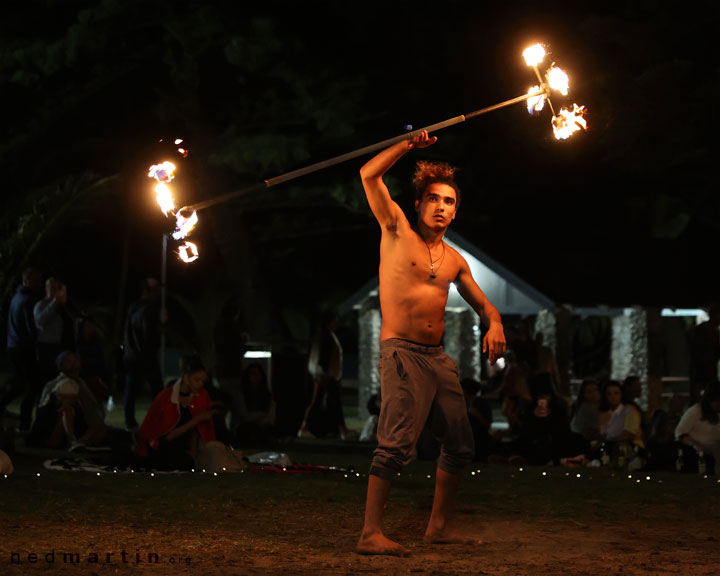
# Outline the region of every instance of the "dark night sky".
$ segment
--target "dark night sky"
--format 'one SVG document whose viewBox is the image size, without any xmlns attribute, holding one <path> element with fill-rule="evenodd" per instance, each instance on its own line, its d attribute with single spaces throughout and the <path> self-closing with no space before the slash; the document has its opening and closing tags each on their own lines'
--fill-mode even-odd
<svg viewBox="0 0 720 576">
<path fill-rule="evenodd" d="M 125 65 L 135 71 L 84 103 L 82 115 L 53 120 L 59 134 L 35 149 L 24 148 L 6 171 L 32 173 L 33 157 L 44 157 L 47 164 L 64 161 L 62 150 L 103 173 L 139 171 L 147 164 L 145 152 L 158 137 L 185 136 L 198 163 L 216 152 L 225 122 L 218 104 L 239 87 L 223 65 L 222 51 L 202 54 L 195 109 L 182 116 L 187 91 L 168 85 L 162 70 L 168 55 L 144 37 L 152 32 L 139 25 L 149 9 L 182 11 L 204 4 L 241 30 L 254 15 L 270 18 L 282 45 L 274 64 L 301 68 L 330 90 L 334 81 L 358 82 L 357 101 L 343 119 L 353 129 L 334 138 L 309 137 L 308 155 L 253 173 L 257 181 L 401 134 L 408 123 L 417 128 L 524 94 L 535 78 L 520 55 L 527 45 L 540 41 L 547 46 L 554 61 L 571 75 L 571 95 L 552 99 L 556 107 L 573 102 L 587 106 L 589 130 L 559 143 L 551 135 L 549 110 L 530 118 L 522 103 L 438 132 L 438 144 L 402 161 L 393 169 L 398 202 L 411 205 L 407 181 L 415 158 L 444 159 L 458 166 L 464 195 L 455 230 L 556 301 L 577 304 L 701 306 L 719 294 L 710 261 L 720 227 L 720 210 L 712 158 L 716 151 L 718 64 L 705 45 L 715 32 L 717 11 L 712 2 L 676 3 L 644 1 L 610 3 L 448 2 L 265 2 L 250 8 L 229 2 L 130 3 L 119 30 L 135 17 L 139 27 L 119 44 L 107 66 L 108 79 Z M 350 292 L 376 273 L 378 228 L 365 214 L 325 206 L 317 209 L 319 229 L 332 220 L 338 229 L 302 239 L 297 246 L 311 264 L 294 271 L 323 286 L 336 282 L 341 291 Z M 48 43 L 64 35 L 77 18 L 75 7 L 96 6 L 100 2 L 74 2 L 62 11 L 55 2 L 41 3 L 53 15 L 14 28 L 11 19 L 26 19 L 28 8 L 6 8 L 4 31 Z M 71 232 L 84 264 L 110 260 L 115 269 L 126 222 L 107 216 L 107 205 L 97 217 L 98 229 Z M 159 264 L 158 230 L 166 225 L 155 216 L 140 215 L 132 228 L 131 274 L 141 275 Z M 6 66 L 2 85 L 12 105 L 2 114 L 13 135 L 49 112 L 42 96 L 8 82 Z M 357 189 L 361 158 L 293 184 L 294 193 L 328 184 Z M 218 260 L 211 256 L 189 269 L 172 263 L 171 279 L 191 292 L 214 275 Z M 209 182 L 195 174 L 192 189 L 206 199 L 238 188 L 243 178 Z M 261 208 L 274 196 L 257 195 L 247 207 L 255 230 L 276 225 Z M 73 65 L 62 78 L 67 91 L 105 64 L 97 62 Z M 261 76 L 243 79 L 242 90 L 260 91 Z M 177 98 L 176 110 L 159 112 L 157 99 Z M 282 126 L 308 124 L 301 109 L 287 109 L 296 115 Z M 194 34 L 202 46 L 202 21 L 176 33 Z M 328 105 L 321 90 L 314 93 L 315 112 Z M 206 247 L 213 244 L 207 229 L 197 233 Z M 88 237 L 106 253 L 101 257 L 88 248 Z M 139 52 L 123 48 L 123 42 L 148 48 Z M 204 221 L 213 221 L 212 208 L 199 214 Z M 269 271 L 282 266 L 281 260 L 264 264 Z M 302 60 L 295 53 L 296 41 L 303 45 Z M 287 284 L 288 277 L 280 273 L 273 281 Z M 99 287 L 108 277 L 86 280 Z M 144 185 L 142 173 L 130 186 Z M 101 23 L 100 30 L 112 30 L 113 24 Z M 228 202 L 221 211 L 235 210 Z"/>
</svg>

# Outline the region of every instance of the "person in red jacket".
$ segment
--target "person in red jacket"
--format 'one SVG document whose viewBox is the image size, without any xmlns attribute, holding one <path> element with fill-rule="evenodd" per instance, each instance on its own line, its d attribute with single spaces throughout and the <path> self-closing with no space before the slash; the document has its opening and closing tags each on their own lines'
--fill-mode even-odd
<svg viewBox="0 0 720 576">
<path fill-rule="evenodd" d="M 184 356 L 181 361 L 182 376 L 172 385 L 162 390 L 154 399 L 143 421 L 138 434 L 136 451 L 138 456 L 149 468 L 163 470 L 188 470 L 194 468 L 195 460 L 202 446 L 216 439 L 213 418 L 215 412 L 208 393 L 204 386 L 209 375 L 198 356 Z"/>
</svg>

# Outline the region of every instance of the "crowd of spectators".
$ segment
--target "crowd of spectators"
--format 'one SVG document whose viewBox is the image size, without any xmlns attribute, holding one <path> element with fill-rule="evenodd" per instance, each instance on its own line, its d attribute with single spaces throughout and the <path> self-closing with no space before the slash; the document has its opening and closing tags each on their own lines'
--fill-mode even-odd
<svg viewBox="0 0 720 576">
<path fill-rule="evenodd" d="M 584 379 L 573 397 L 558 394 L 559 375 L 552 351 L 543 345 L 542 337 L 530 338 L 526 325 L 508 328 L 508 348 L 500 368 L 496 368 L 493 377 L 497 384 L 483 389 L 479 382 L 463 383 L 468 411 L 476 433 L 476 460 L 512 464 L 582 466 L 609 466 L 634 470 L 677 470 L 713 473 L 720 453 L 720 386 L 716 379 L 706 377 L 703 387 L 692 395 L 676 394 L 668 399 L 667 405 L 649 414 L 641 408 L 642 383 L 639 376 L 631 374 L 620 380 L 608 378 Z M 418 458 L 435 458 L 440 445 L 425 430 L 418 444 Z M 493 408 L 497 409 L 499 423 L 493 427 Z M 704 348 L 715 349 L 705 343 Z"/>
<path fill-rule="evenodd" d="M 68 288 L 61 279 L 51 276 L 44 280 L 40 270 L 27 268 L 8 309 L 7 354 L 15 372 L 0 394 L 0 416 L 12 401 L 21 398 L 18 432 L 31 445 L 80 451 L 107 448 L 153 468 L 188 469 L 197 465 L 204 447 L 211 446 L 229 466 L 227 453 L 217 447 L 256 445 L 277 439 L 277 398 L 263 366 L 257 362 L 245 364 L 230 390 L 211 385 L 212 377 L 197 354 L 182 356 L 179 379 L 164 386 L 158 359 L 160 336 L 159 283 L 150 277 L 143 282 L 140 297 L 129 305 L 125 321 L 119 385 L 115 392 L 122 395 L 125 426 L 116 428 L 105 423 L 107 409 L 112 407 L 112 379 L 104 340 L 93 317 L 74 308 L 68 301 Z M 694 331 L 693 366 L 704 365 L 705 370 L 694 369 L 691 394 L 669 397 L 666 406 L 649 415 L 641 407 L 642 381 L 632 374 L 622 380 L 585 378 L 574 397 L 558 393 L 560 375 L 554 354 L 539 332 L 533 339 L 526 323 L 508 327 L 508 348 L 501 362 L 492 368 L 493 386 L 467 377 L 461 381 L 474 438 L 476 461 L 535 465 L 612 466 L 634 469 L 714 472 L 720 453 L 720 385 L 706 366 L 717 366 L 720 343 L 716 342 L 720 309 L 715 307 L 710 320 Z M 382 403 L 379 391 L 368 400 L 369 420 L 359 435 L 346 426 L 342 403 L 342 347 L 336 333 L 337 317 L 330 312 L 321 318 L 307 358 L 305 375 L 308 387 L 301 425 L 296 435 L 301 438 L 334 437 L 373 443 Z M 417 443 L 417 456 L 422 459 L 437 459 L 441 446 L 427 428 Z M 11 471 L 9 432 L 0 428 L 0 467 Z M 152 402 L 140 424 L 135 418 L 136 396 L 148 388 Z"/>
<path fill-rule="evenodd" d="M 243 365 L 241 375 L 229 390 L 209 384 L 212 379 L 200 356 L 194 352 L 181 356 L 180 377 L 173 382 L 163 383 L 159 358 L 162 324 L 159 282 L 153 278 L 143 279 L 138 297 L 130 303 L 125 313 L 122 343 L 112 368 L 106 359 L 113 356 L 94 318 L 74 306 L 68 299 L 68 287 L 64 281 L 54 275 L 44 279 L 41 270 L 28 267 L 9 305 L 7 331 L 7 352 L 14 372 L 0 392 L 0 416 L 5 416 L 7 407 L 19 398 L 21 410 L 18 426 L 8 429 L 0 428 L 0 465 L 4 471 L 10 470 L 16 438 L 20 438 L 29 446 L 68 450 L 74 453 L 109 453 L 112 462 L 165 470 L 186 470 L 198 465 L 231 469 L 244 466 L 240 451 L 234 452 L 232 446 L 265 442 L 273 438 L 276 422 L 276 401 L 264 367 L 258 362 Z M 114 409 L 113 393 L 122 400 L 123 424 L 112 426 L 106 422 L 108 410 Z M 326 352 L 321 349 L 319 358 L 312 360 L 318 367 L 315 374 L 318 378 L 333 369 L 326 365 Z M 137 398 L 149 392 L 150 406 L 136 417 Z M 336 388 L 340 374 L 334 373 Z"/>
</svg>

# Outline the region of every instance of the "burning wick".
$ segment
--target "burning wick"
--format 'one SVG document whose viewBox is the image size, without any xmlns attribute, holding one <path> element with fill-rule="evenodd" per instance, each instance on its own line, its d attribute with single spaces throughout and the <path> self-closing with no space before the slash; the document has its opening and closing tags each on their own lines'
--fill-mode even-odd
<svg viewBox="0 0 720 576">
<path fill-rule="evenodd" d="M 165 161 L 160 164 L 151 166 L 148 173 L 148 177 L 155 178 L 159 182 L 171 182 L 174 178 L 175 165 L 168 161 Z"/>
<path fill-rule="evenodd" d="M 538 112 L 542 110 L 547 96 L 543 93 L 536 96 L 531 97 L 527 99 L 527 109 L 529 114 L 533 114 L 534 112 Z M 534 86 L 528 90 L 528 94 L 539 92 L 541 90 L 540 86 Z"/>
<path fill-rule="evenodd" d="M 192 262 L 198 259 L 199 255 L 197 247 L 193 242 L 187 241 L 184 244 L 178 247 L 178 254 L 181 260 L 187 263 Z"/>
<path fill-rule="evenodd" d="M 546 54 L 544 47 L 538 43 L 528 48 L 523 51 L 523 56 L 528 66 L 536 66 L 542 62 Z"/>
<path fill-rule="evenodd" d="M 197 212 L 186 207 L 183 207 L 176 215 L 176 230 L 171 236 L 176 240 L 184 239 L 191 231 L 198 222 Z"/>
<path fill-rule="evenodd" d="M 583 116 L 585 112 L 585 106 L 578 107 L 577 104 L 573 104 L 573 110 L 571 111 L 565 108 L 561 109 L 558 115 L 554 116 L 552 121 L 553 129 L 556 139 L 566 139 L 575 132 L 581 129 L 587 129 L 587 123 Z"/>
<path fill-rule="evenodd" d="M 566 97 L 568 95 L 569 85 L 569 79 L 566 73 L 562 69 L 552 66 L 548 72 L 547 71 L 548 84 L 552 89 L 556 90 Z"/>
</svg>

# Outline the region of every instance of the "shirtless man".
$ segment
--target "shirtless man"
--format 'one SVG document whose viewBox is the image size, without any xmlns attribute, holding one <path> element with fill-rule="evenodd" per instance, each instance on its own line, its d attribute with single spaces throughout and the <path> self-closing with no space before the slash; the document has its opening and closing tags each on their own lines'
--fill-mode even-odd
<svg viewBox="0 0 720 576">
<path fill-rule="evenodd" d="M 431 146 L 438 139 L 424 131 L 411 139 L 397 143 L 382 151 L 365 164 L 360 172 L 369 205 L 381 227 L 379 283 L 382 316 L 380 362 L 382 405 L 378 425 L 378 445 L 373 455 L 369 478 L 364 525 L 356 550 L 363 554 L 408 555 L 408 549 L 386 537 L 382 529 L 383 514 L 393 477 L 413 458 L 415 446 L 433 405 L 432 431 L 442 440 L 432 512 L 424 537 L 426 543 L 469 542 L 449 531 L 447 520 L 463 467 L 472 460 L 474 448 L 472 432 L 456 365 L 440 346 L 444 328 L 444 313 L 451 283 L 480 316 L 488 330 L 482 344 L 492 363 L 505 352 L 505 339 L 500 315 L 473 279 L 469 266 L 462 256 L 443 241 L 444 232 L 455 217 L 460 196 L 452 175 L 455 170 L 445 163 L 419 163 L 413 182 L 417 191 L 415 206 L 418 215 L 416 228 L 411 226 L 400 207 L 393 201 L 382 177 L 409 149 Z"/>
</svg>

